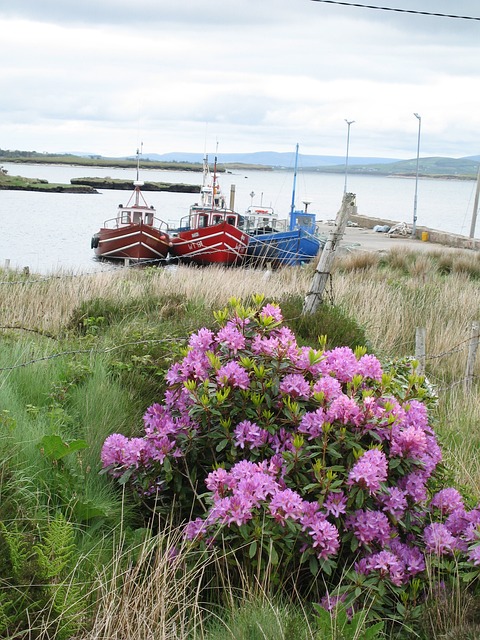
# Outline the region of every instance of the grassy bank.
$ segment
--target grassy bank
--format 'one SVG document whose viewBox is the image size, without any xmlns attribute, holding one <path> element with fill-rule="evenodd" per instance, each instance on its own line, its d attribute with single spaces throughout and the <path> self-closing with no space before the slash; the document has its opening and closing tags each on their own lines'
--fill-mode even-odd
<svg viewBox="0 0 480 640">
<path fill-rule="evenodd" d="M 329 295 L 335 304 L 307 319 L 300 318 L 301 302 L 311 283 L 312 267 L 270 272 L 219 268 L 126 269 L 89 275 L 65 273 L 43 278 L 11 272 L 1 272 L 0 439 L 1 490 L 0 517 L 1 576 L 0 607 L 3 637 L 112 638 L 237 638 L 321 638 L 316 617 L 291 602 L 272 602 L 259 585 L 245 584 L 241 598 L 224 574 L 223 606 L 206 614 L 199 585 L 216 575 L 215 562 L 225 565 L 215 554 L 180 574 L 171 560 L 171 549 L 179 547 L 178 563 L 186 552 L 174 526 L 158 534 L 145 521 L 132 498 L 118 490 L 100 471 L 100 447 L 109 433 L 139 434 L 145 407 L 161 398 L 163 375 L 192 332 L 203 326 L 213 327 L 212 311 L 223 307 L 232 296 L 244 299 L 257 292 L 279 302 L 291 327 L 306 344 L 314 344 L 318 334 L 328 334 L 330 346 L 364 344 L 382 359 L 414 354 L 416 326 L 427 329 L 426 375 L 439 392 L 435 420 L 451 481 L 478 502 L 480 491 L 480 395 L 478 355 L 472 389 L 465 391 L 464 382 L 471 323 L 479 318 L 478 294 L 480 263 L 478 254 L 458 252 L 423 255 L 396 251 L 382 257 L 376 254 L 353 254 L 337 261 Z M 429 616 L 414 638 L 443 638 L 456 629 L 456 638 L 473 637 L 472 606 L 459 588 L 448 615 Z M 361 624 L 355 637 L 363 638 Z"/>
</svg>

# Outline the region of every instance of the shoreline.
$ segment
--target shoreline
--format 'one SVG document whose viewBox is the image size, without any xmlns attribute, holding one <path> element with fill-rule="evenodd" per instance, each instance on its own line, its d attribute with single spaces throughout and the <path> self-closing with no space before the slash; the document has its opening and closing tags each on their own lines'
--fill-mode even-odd
<svg viewBox="0 0 480 640">
<path fill-rule="evenodd" d="M 441 246 L 452 249 L 480 251 L 480 239 L 450 233 L 421 226 L 417 226 L 415 236 L 394 234 L 374 231 L 375 226 L 387 226 L 392 227 L 400 223 L 395 221 L 366 216 L 354 213 L 348 220 L 356 226 L 347 226 L 343 237 L 340 243 L 340 249 L 348 251 L 357 250 L 379 252 L 385 252 L 400 246 L 416 251 L 438 250 Z M 334 222 L 325 222 L 317 222 L 317 228 L 320 234 L 327 237 L 334 228 Z M 410 235 L 411 233 L 411 225 L 407 225 Z"/>
</svg>

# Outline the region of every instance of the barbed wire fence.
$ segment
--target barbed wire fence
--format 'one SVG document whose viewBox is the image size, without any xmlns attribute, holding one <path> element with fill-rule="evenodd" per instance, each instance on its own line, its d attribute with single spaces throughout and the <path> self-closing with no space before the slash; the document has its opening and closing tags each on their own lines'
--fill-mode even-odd
<svg viewBox="0 0 480 640">
<path fill-rule="evenodd" d="M 427 340 L 427 332 L 425 327 L 417 327 L 415 333 L 415 358 L 418 362 L 418 372 L 421 376 L 425 374 L 428 362 L 448 357 L 462 352 L 466 353 L 464 376 L 446 386 L 437 388 L 442 392 L 461 385 L 467 393 L 479 376 L 475 372 L 480 336 L 480 321 L 472 321 L 470 328 L 469 336 L 450 349 L 437 354 L 427 354 L 426 348 Z M 130 346 L 145 344 L 155 344 L 169 342 L 184 342 L 188 341 L 188 336 L 174 338 L 145 340 L 130 342 L 103 349 L 94 348 L 81 350 L 67 350 L 7 367 L 0 367 L 0 372 L 9 371 L 41 362 L 67 356 L 89 353 L 93 355 L 98 354 L 104 354 Z M 84 272 L 77 274 L 57 274 L 30 279 L 29 269 L 23 269 L 23 278 L 17 279 L 0 280 L 0 285 L 32 285 L 42 283 L 51 280 L 96 276 L 108 273 L 117 274 L 120 269 L 113 269 L 104 271 Z M 36 333 L 55 340 L 55 336 L 46 331 L 15 325 L 0 326 L 0 330 L 17 330 Z M 138 268 L 138 264 L 126 263 L 121 270 Z M 142 262 L 142 266 L 155 266 L 159 261 L 154 260 Z M 330 302 L 333 303 L 333 285 L 330 280 L 330 290 L 329 294 Z M 6 261 L 4 272 L 9 273 L 9 261 Z M 13 274 L 18 278 L 19 272 L 14 270 Z"/>
</svg>

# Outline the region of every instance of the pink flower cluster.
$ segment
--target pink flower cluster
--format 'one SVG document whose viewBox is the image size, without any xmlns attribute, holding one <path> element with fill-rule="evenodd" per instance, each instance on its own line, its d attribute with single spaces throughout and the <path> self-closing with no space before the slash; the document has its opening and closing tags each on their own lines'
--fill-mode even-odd
<svg viewBox="0 0 480 640">
<path fill-rule="evenodd" d="M 321 512 L 318 503 L 309 502 L 303 499 L 298 492 L 286 487 L 279 477 L 279 467 L 273 462 L 252 463 L 247 461 L 242 461 L 233 466 L 229 472 L 219 469 L 209 474 L 206 480 L 206 486 L 212 493 L 212 505 L 205 519 L 198 518 L 187 525 L 186 536 L 190 539 L 212 536 L 216 525 L 240 526 L 257 517 L 261 523 L 266 516 L 284 528 L 287 520 L 299 524 L 299 531 L 306 533 L 305 545 L 312 547 L 319 559 L 326 559 L 336 555 L 340 546 L 339 532 L 335 525 L 329 522 L 325 514 Z"/>
<path fill-rule="evenodd" d="M 154 404 L 145 412 L 143 437 L 130 438 L 115 433 L 106 439 L 101 454 L 102 464 L 116 479 L 127 473 L 131 482 L 149 480 L 154 489 L 167 484 L 166 465 L 171 478 L 181 459 L 191 459 L 202 462 L 214 451 L 207 473 L 200 477 L 210 494 L 210 505 L 206 514 L 189 522 L 185 533 L 190 540 L 212 540 L 219 531 L 264 524 L 285 532 L 295 527 L 298 533 L 298 555 L 312 554 L 322 561 L 332 561 L 344 549 L 353 549 L 357 571 L 390 580 L 395 585 L 403 585 L 425 569 L 423 552 L 444 556 L 460 553 L 473 565 L 480 566 L 480 506 L 468 512 L 458 491 L 450 488 L 441 490 L 429 501 L 431 481 L 442 456 L 424 401 L 392 392 L 378 358 L 370 354 L 358 355 L 346 346 L 323 352 L 307 347 L 299 347 L 293 332 L 282 324 L 282 313 L 276 305 L 268 304 L 255 314 L 234 314 L 217 333 L 203 327 L 189 338 L 186 355 L 170 367 L 165 378 L 167 385 L 163 404 Z M 414 535 L 405 523 L 415 523 Z"/>
</svg>

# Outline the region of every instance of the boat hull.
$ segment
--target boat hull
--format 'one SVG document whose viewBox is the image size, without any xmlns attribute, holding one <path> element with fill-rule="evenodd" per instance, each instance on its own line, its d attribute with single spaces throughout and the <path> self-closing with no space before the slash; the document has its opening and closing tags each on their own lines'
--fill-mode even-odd
<svg viewBox="0 0 480 640">
<path fill-rule="evenodd" d="M 207 227 L 179 231 L 177 235 L 171 238 L 172 244 L 171 253 L 181 261 L 204 265 L 212 264 L 229 265 L 237 265 L 242 263 L 247 250 L 249 236 L 236 227 L 225 222 Z"/>
<path fill-rule="evenodd" d="M 100 258 L 114 259 L 129 259 L 135 261 L 156 260 L 165 259 L 170 248 L 170 239 L 168 235 L 154 227 L 142 223 L 134 224 L 114 229 L 102 228 L 92 239 L 92 247 L 95 251 L 95 255 Z"/>
<path fill-rule="evenodd" d="M 251 236 L 249 242 L 245 262 L 250 265 L 257 266 L 264 266 L 268 264 L 273 267 L 301 265 L 312 261 L 323 247 L 324 242 L 301 229 L 296 230 Z"/>
</svg>

